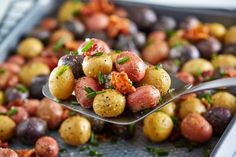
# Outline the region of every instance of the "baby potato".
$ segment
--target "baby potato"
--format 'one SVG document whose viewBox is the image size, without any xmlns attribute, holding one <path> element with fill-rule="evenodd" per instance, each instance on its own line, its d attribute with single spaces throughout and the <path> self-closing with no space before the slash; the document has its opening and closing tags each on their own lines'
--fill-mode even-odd
<svg viewBox="0 0 236 157">
<path fill-rule="evenodd" d="M 200 143 L 202 143 L 206 142 L 211 139 L 213 132 L 212 126 L 206 121 L 204 117 L 197 113 L 190 113 L 192 114 L 188 114 L 181 123 L 181 125 L 180 127 L 182 135 L 189 140 Z"/>
<path fill-rule="evenodd" d="M 189 98 L 187 99 L 182 102 L 181 102 L 179 111 L 179 115 L 181 119 L 183 119 L 190 113 L 197 113 L 201 114 L 205 112 L 206 112 L 206 108 L 205 107 L 201 102 L 199 99 L 195 98 Z"/>
<path fill-rule="evenodd" d="M 97 78 L 98 74 L 99 73 L 101 72 L 103 74 L 109 74 L 112 70 L 112 61 L 111 57 L 106 54 L 102 54 L 101 56 L 95 56 L 89 57 L 91 56 L 86 56 L 83 61 L 82 66 L 84 72 L 86 76 L 90 77 Z"/>
<path fill-rule="evenodd" d="M 28 113 L 25 108 L 21 107 L 12 107 L 15 108 L 17 112 L 12 116 L 11 117 L 12 120 L 17 124 L 18 124 L 29 117 Z"/>
<path fill-rule="evenodd" d="M 144 135 L 150 139 L 151 140 L 155 142 L 161 142 L 167 139 L 171 133 L 174 126 L 172 119 L 166 114 L 162 112 L 155 112 L 147 116 L 144 120 L 144 124 L 143 129 Z"/>
<path fill-rule="evenodd" d="M 44 47 L 43 48 L 43 43 L 39 40 L 35 38 L 27 38 L 22 41 L 21 42 L 17 48 L 17 53 L 21 56 L 25 57 L 26 58 L 33 58 L 39 55 L 42 51 Z"/>
<path fill-rule="evenodd" d="M 12 149 L 4 148 L 0 148 L 0 157 L 18 157 L 17 153 L 13 150 Z"/>
<path fill-rule="evenodd" d="M 168 43 L 170 46 L 170 47 L 174 47 L 178 45 L 187 45 L 189 42 L 185 39 L 183 38 L 184 32 L 183 30 L 179 30 L 175 32 L 174 35 L 169 38 Z"/>
<path fill-rule="evenodd" d="M 89 140 L 91 133 L 91 125 L 89 121 L 86 118 L 78 116 L 72 116 L 64 121 L 61 126 L 59 130 L 60 137 L 64 140 L 64 142 L 70 145 L 76 146 L 79 145 L 84 144 Z"/>
<path fill-rule="evenodd" d="M 190 60 L 183 65 L 182 70 L 182 71 L 191 73 L 193 75 L 198 76 L 200 72 L 201 73 L 207 71 L 213 71 L 213 67 L 211 63 L 208 61 L 204 59 L 200 58 L 196 59 L 194 59 Z"/>
<path fill-rule="evenodd" d="M 140 111 L 141 110 L 148 109 L 154 107 L 158 104 L 160 98 L 160 94 L 159 90 L 154 87 L 155 86 L 150 85 L 146 85 L 144 86 L 138 87 L 135 92 L 132 93 L 127 96 L 127 104 L 130 109 L 134 112 Z"/>
<path fill-rule="evenodd" d="M 66 43 L 72 41 L 73 41 L 74 37 L 72 33 L 69 31 L 65 29 L 60 29 L 56 31 L 51 35 L 50 40 L 51 43 L 54 44 L 60 41 L 61 40 L 64 42 L 62 43 Z"/>
<path fill-rule="evenodd" d="M 57 157 L 59 152 L 59 148 L 57 142 L 54 138 L 47 136 L 46 136 L 39 138 L 36 142 L 35 147 L 35 151 L 38 156 L 45 157 Z"/>
<path fill-rule="evenodd" d="M 161 95 L 165 95 L 168 91 L 170 87 L 171 83 L 171 79 L 169 75 L 165 70 L 161 68 L 157 68 L 153 66 L 151 66 L 146 69 L 145 77 L 144 75 L 144 77 L 139 84 L 142 85 L 152 85 L 154 86 L 160 91 Z"/>
<path fill-rule="evenodd" d="M 71 96 L 72 93 L 74 89 L 74 77 L 72 71 L 70 67 L 66 65 L 62 65 L 64 66 L 59 66 L 52 71 L 49 78 L 49 89 L 52 95 L 58 99 L 66 99 Z"/>
<path fill-rule="evenodd" d="M 0 141 L 4 141 L 8 140 L 13 136 L 15 132 L 16 126 L 15 122 L 7 116 L 0 115 Z"/>
<path fill-rule="evenodd" d="M 49 75 L 50 71 L 49 67 L 45 64 L 40 62 L 31 62 L 23 66 L 20 72 L 19 73 L 19 78 L 22 83 L 28 86 L 30 86 L 32 82 L 32 79 L 37 76 L 40 75 Z"/>
<path fill-rule="evenodd" d="M 115 65 L 117 70 L 120 72 L 123 71 L 127 74 L 130 80 L 135 82 L 139 81 L 144 77 L 145 73 L 146 66 L 145 65 L 142 59 L 134 53 L 129 51 L 126 51 L 121 53 L 117 56 Z"/>
<path fill-rule="evenodd" d="M 219 23 L 211 23 L 207 24 L 207 26 L 209 29 L 210 34 L 215 37 L 219 39 L 223 37 L 226 32 L 226 30 L 225 26 Z"/>
<path fill-rule="evenodd" d="M 236 26 L 231 26 L 225 34 L 224 39 L 225 44 L 232 44 L 236 43 Z"/>
<path fill-rule="evenodd" d="M 123 112 L 125 108 L 126 101 L 124 96 L 116 91 L 117 90 L 111 89 L 107 89 L 102 91 L 104 92 L 95 96 L 93 104 L 93 108 L 96 114 L 103 117 L 115 117 L 123 113 Z"/>
<path fill-rule="evenodd" d="M 212 61 L 211 61 L 215 69 L 222 67 L 236 67 L 236 57 L 234 55 L 228 54 L 221 54 L 223 55 L 219 55 L 213 58 Z"/>
<path fill-rule="evenodd" d="M 176 108 L 176 104 L 173 102 L 170 103 L 160 109 L 159 111 L 161 111 L 165 113 L 170 116 L 174 116 L 175 114 Z"/>
<path fill-rule="evenodd" d="M 236 113 L 236 100 L 235 96 L 227 92 L 217 92 L 219 93 L 214 93 L 216 94 L 212 95 L 212 107 L 222 107 L 228 109 L 233 113 Z"/>
</svg>

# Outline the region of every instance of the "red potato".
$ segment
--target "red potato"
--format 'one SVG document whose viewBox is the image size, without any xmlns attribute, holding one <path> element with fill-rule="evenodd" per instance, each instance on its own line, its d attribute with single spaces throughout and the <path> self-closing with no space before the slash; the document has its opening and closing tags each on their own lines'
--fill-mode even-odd
<svg viewBox="0 0 236 157">
<path fill-rule="evenodd" d="M 55 56 L 51 55 L 51 56 L 36 57 L 33 61 L 37 61 L 47 64 L 50 69 L 51 70 L 52 70 L 56 67 L 58 62 L 58 58 Z"/>
<path fill-rule="evenodd" d="M 35 116 L 37 111 L 38 106 L 40 105 L 40 101 L 36 99 L 28 99 L 30 100 L 25 100 L 23 104 L 23 106 L 30 116 Z"/>
<path fill-rule="evenodd" d="M 80 78 L 76 83 L 75 88 L 75 95 L 77 100 L 80 104 L 82 107 L 87 108 L 91 108 L 93 103 L 93 98 L 88 98 L 87 96 L 87 92 L 85 91 L 85 87 L 88 87 L 94 90 L 94 91 L 98 91 L 101 90 L 101 87 L 97 81 L 92 78 L 88 77 L 84 77 Z"/>
<path fill-rule="evenodd" d="M 92 55 L 96 53 L 97 52 L 110 53 L 111 50 L 110 49 L 108 45 L 103 41 L 98 39 L 93 38 L 89 38 L 87 39 L 79 46 L 78 50 L 79 54 L 90 55 Z M 87 42 L 92 42 L 92 44 L 91 48 L 90 48 L 85 52 L 82 51 L 82 49 L 89 43 Z"/>
<path fill-rule="evenodd" d="M 0 157 L 18 157 L 17 153 L 14 151 L 10 149 L 6 148 L 0 148 Z"/>
<path fill-rule="evenodd" d="M 11 118 L 16 124 L 18 124 L 29 117 L 28 114 L 28 112 L 22 107 L 13 107 L 17 110 L 16 115 L 15 113 L 12 117 L 11 115 Z"/>
<path fill-rule="evenodd" d="M 88 17 L 87 17 L 83 20 L 85 20 L 86 27 L 87 25 L 88 30 L 93 31 L 100 31 L 105 29 L 106 28 L 107 28 L 109 21 L 108 17 L 106 17 L 108 16 L 102 13 L 96 13 L 92 15 Z"/>
<path fill-rule="evenodd" d="M 147 86 L 143 86 L 136 88 L 136 92 L 132 93 L 127 96 L 127 104 L 130 109 L 134 112 L 140 111 L 141 110 L 148 109 L 154 107 L 158 104 L 160 98 L 160 94 L 159 90 L 154 87 L 155 86 L 149 85 L 145 85 Z"/>
<path fill-rule="evenodd" d="M 187 115 L 181 123 L 181 132 L 183 136 L 189 140 L 200 143 L 202 143 L 206 142 L 211 139 L 213 132 L 212 126 L 199 114 L 197 113 L 191 113 Z"/>
<path fill-rule="evenodd" d="M 182 71 L 184 72 L 178 72 L 176 75 L 177 78 L 184 82 L 189 84 L 193 84 L 194 83 L 194 79 L 193 75 L 187 72 L 186 72 Z"/>
<path fill-rule="evenodd" d="M 120 72 L 124 71 L 128 76 L 131 81 L 137 82 L 143 79 L 143 78 L 145 74 L 146 66 L 142 59 L 134 53 L 133 53 L 129 51 L 124 51 L 126 52 L 123 52 L 117 56 L 115 65 L 117 70 Z M 123 63 L 120 62 L 125 59 L 126 59 L 127 59 L 127 61 Z"/>
<path fill-rule="evenodd" d="M 6 62 L 0 65 L 1 68 L 4 68 L 10 71 L 10 72 L 17 73 L 21 70 L 19 65 L 18 65 L 14 63 Z"/>
<path fill-rule="evenodd" d="M 0 113 L 6 113 L 7 111 L 7 109 L 3 106 L 0 105 Z"/>
<path fill-rule="evenodd" d="M 62 120 L 63 113 L 63 109 L 62 106 L 55 102 L 49 99 L 45 98 L 41 101 L 41 102 L 37 109 L 37 117 L 38 117 L 46 121 L 50 129 L 54 129 L 58 127 Z"/>
<path fill-rule="evenodd" d="M 152 32 L 152 33 L 148 35 L 148 42 L 152 42 L 158 40 L 162 40 L 163 42 L 166 38 L 166 36 L 165 32 L 161 31 L 154 31 L 156 32 Z"/>
<path fill-rule="evenodd" d="M 40 138 L 39 138 L 36 143 L 35 146 L 35 150 L 36 154 L 40 157 L 57 157 L 59 152 L 59 147 L 57 141 L 51 137 L 45 136 Z"/>
<path fill-rule="evenodd" d="M 24 64 L 25 62 L 24 58 L 23 57 L 18 55 L 13 55 L 15 56 L 11 56 L 11 57 L 7 59 L 7 62 L 16 64 L 20 66 Z"/>
</svg>

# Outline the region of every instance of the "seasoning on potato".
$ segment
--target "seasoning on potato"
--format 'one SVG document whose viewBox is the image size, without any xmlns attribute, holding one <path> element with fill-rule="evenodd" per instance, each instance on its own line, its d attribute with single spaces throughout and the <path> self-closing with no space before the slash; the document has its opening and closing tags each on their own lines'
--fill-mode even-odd
<svg viewBox="0 0 236 157">
<path fill-rule="evenodd" d="M 59 147 L 55 139 L 51 137 L 47 136 L 46 136 L 39 138 L 36 142 L 35 147 L 35 151 L 38 156 L 47 157 L 45 156 L 52 157 L 57 157 L 59 153 Z"/>
</svg>

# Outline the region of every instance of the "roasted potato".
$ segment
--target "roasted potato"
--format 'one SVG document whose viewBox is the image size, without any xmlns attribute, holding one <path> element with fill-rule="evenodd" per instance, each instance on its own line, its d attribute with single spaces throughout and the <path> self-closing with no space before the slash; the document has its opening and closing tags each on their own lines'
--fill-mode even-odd
<svg viewBox="0 0 236 157">
<path fill-rule="evenodd" d="M 134 112 L 141 111 L 139 110 L 149 109 L 156 106 L 159 102 L 160 96 L 160 94 L 159 90 L 155 87 L 151 85 L 146 85 L 144 86 L 143 86 L 136 88 L 136 91 L 132 93 L 127 96 L 127 104 L 130 109 Z"/>
<path fill-rule="evenodd" d="M 50 157 L 57 157 L 59 153 L 59 147 L 56 140 L 54 138 L 47 136 L 46 136 L 39 138 L 36 142 L 35 147 L 35 151 L 38 156 L 47 157 L 45 156 Z"/>
<path fill-rule="evenodd" d="M 146 66 L 141 58 L 134 53 L 129 51 L 126 51 L 121 53 L 117 56 L 115 65 L 117 70 L 120 72 L 122 71 L 126 72 L 130 80 L 136 82 L 140 81 L 143 77 L 144 77 L 145 73 Z"/>
<path fill-rule="evenodd" d="M 48 82 L 49 76 L 47 75 L 39 75 L 35 77 L 32 80 L 32 82 L 30 88 L 30 96 L 33 98 L 42 99 L 44 96 L 42 92 L 42 89 L 44 85 Z"/>
<path fill-rule="evenodd" d="M 49 75 L 50 71 L 49 67 L 45 64 L 40 62 L 31 62 L 23 66 L 20 72 L 19 73 L 19 77 L 21 82 L 26 85 L 29 86 L 31 85 L 32 81 L 33 78 L 39 75 Z"/>
<path fill-rule="evenodd" d="M 207 26 L 209 29 L 210 34 L 215 37 L 219 39 L 220 39 L 225 35 L 226 31 L 226 30 L 225 26 L 220 23 L 208 23 Z"/>
<path fill-rule="evenodd" d="M 55 68 L 51 73 L 49 79 L 49 89 L 52 95 L 58 99 L 66 99 L 71 96 L 72 92 L 73 92 L 75 83 L 74 80 L 74 76 L 70 67 L 66 65 L 65 65 Z"/>
<path fill-rule="evenodd" d="M 22 41 L 21 42 L 18 47 L 17 50 L 17 51 L 19 55 L 24 57 L 27 58 L 33 58 L 37 56 L 42 52 L 44 47 L 41 41 L 36 38 L 27 38 Z"/>
<path fill-rule="evenodd" d="M 219 55 L 213 58 L 211 62 L 215 69 L 222 67 L 236 67 L 236 57 L 234 55 L 228 54 L 221 54 L 223 55 Z"/>
<path fill-rule="evenodd" d="M 165 95 L 168 91 L 170 87 L 171 83 L 171 79 L 168 73 L 163 69 L 158 67 L 151 66 L 147 68 L 146 71 L 144 78 L 141 80 L 139 84 L 142 85 L 152 85 L 154 86 L 160 91 L 161 95 Z"/>
<path fill-rule="evenodd" d="M 69 31 L 65 29 L 60 29 L 56 31 L 50 36 L 50 43 L 55 44 L 56 44 L 60 41 L 62 41 L 63 45 L 64 44 L 66 43 L 74 40 L 74 38 L 73 34 Z"/>
<path fill-rule="evenodd" d="M 0 156 L 3 157 L 18 157 L 18 155 L 14 150 L 7 148 L 0 148 Z"/>
<path fill-rule="evenodd" d="M 106 54 L 102 54 L 101 56 L 91 56 L 93 57 L 87 56 L 85 57 L 82 64 L 83 72 L 84 72 L 86 76 L 96 78 L 98 77 L 98 73 L 101 72 L 103 74 L 109 74 L 112 70 L 112 60 L 110 56 Z"/>
<path fill-rule="evenodd" d="M 169 38 L 168 43 L 170 46 L 171 47 L 175 47 L 179 45 L 185 45 L 189 44 L 188 40 L 187 40 L 183 37 L 184 33 L 184 31 L 182 30 L 177 30 L 174 34 L 174 35 Z"/>
<path fill-rule="evenodd" d="M 171 118 L 166 114 L 162 112 L 155 112 L 151 114 L 144 119 L 144 124 L 143 129 L 144 135 L 150 139 L 151 140 L 155 142 L 161 142 L 167 139 L 171 133 L 174 126 L 174 125 Z"/>
<path fill-rule="evenodd" d="M 30 116 L 35 116 L 37 112 L 37 109 L 40 104 L 40 101 L 36 99 L 28 99 L 26 100 L 25 100 L 22 106 L 23 106 Z"/>
<path fill-rule="evenodd" d="M 126 101 L 124 96 L 116 91 L 117 90 L 111 89 L 105 89 L 107 90 L 103 90 L 102 93 L 96 95 L 93 102 L 93 108 L 96 114 L 103 117 L 115 117 L 123 113 L 124 109 L 125 109 Z"/>
<path fill-rule="evenodd" d="M 212 126 L 199 114 L 197 113 L 191 113 L 187 115 L 181 123 L 181 125 L 180 127 L 182 135 L 189 140 L 200 143 L 202 143 L 206 142 L 211 139 L 213 132 Z"/>
<path fill-rule="evenodd" d="M 175 114 L 176 108 L 176 104 L 173 102 L 170 103 L 160 109 L 159 111 L 161 111 L 165 113 L 170 116 L 174 116 Z"/>
<path fill-rule="evenodd" d="M 183 71 L 191 73 L 193 75 L 197 76 L 203 72 L 208 71 L 212 71 L 214 70 L 212 64 L 208 61 L 204 59 L 200 58 L 198 59 L 194 59 L 190 60 L 183 65 L 182 70 Z"/>
<path fill-rule="evenodd" d="M 1 115 L 0 116 L 0 141 L 5 141 L 10 139 L 15 133 L 16 125 L 14 121 L 7 116 Z"/>
<path fill-rule="evenodd" d="M 84 144 L 89 140 L 91 133 L 91 125 L 89 121 L 85 118 L 78 116 L 72 116 L 64 121 L 61 126 L 59 130 L 60 136 L 64 141 L 66 143 L 70 145 L 76 146 L 79 145 Z"/>
<path fill-rule="evenodd" d="M 236 26 L 231 26 L 225 34 L 224 36 L 224 40 L 225 44 L 231 44 L 236 43 L 236 35 L 235 37 L 236 31 Z"/>
<path fill-rule="evenodd" d="M 218 92 L 213 95 L 212 96 L 212 107 L 222 107 L 228 109 L 233 113 L 235 113 L 236 111 L 236 100 L 235 96 L 227 92 Z"/>
<path fill-rule="evenodd" d="M 107 28 L 107 27 L 109 23 L 109 19 L 107 15 L 103 13 L 94 13 L 94 14 L 85 18 L 85 24 L 88 30 L 91 31 L 102 31 Z"/>
<path fill-rule="evenodd" d="M 189 98 L 181 102 L 179 111 L 179 115 L 181 119 L 183 119 L 190 113 L 197 113 L 201 114 L 205 112 L 206 112 L 206 108 L 205 107 L 202 103 L 198 98 Z"/>
<path fill-rule="evenodd" d="M 11 119 L 17 124 L 18 124 L 22 121 L 28 118 L 29 117 L 28 112 L 24 109 L 26 108 L 20 107 L 12 107 L 17 110 L 16 115 L 15 113 L 12 117 L 11 115 Z"/>
</svg>

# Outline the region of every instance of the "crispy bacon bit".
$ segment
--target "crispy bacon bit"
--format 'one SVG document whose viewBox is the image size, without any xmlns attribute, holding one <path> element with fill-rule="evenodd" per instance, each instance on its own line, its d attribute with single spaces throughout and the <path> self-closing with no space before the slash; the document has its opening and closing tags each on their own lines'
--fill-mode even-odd
<svg viewBox="0 0 236 157">
<path fill-rule="evenodd" d="M 119 33 L 128 34 L 129 30 L 129 20 L 125 18 L 122 18 L 116 15 L 111 15 L 109 18 L 109 23 L 107 28 L 108 36 L 112 38 L 116 37 Z"/>
<path fill-rule="evenodd" d="M 16 150 L 17 153 L 19 157 L 36 157 L 35 149 L 26 149 L 22 150 Z"/>
<path fill-rule="evenodd" d="M 193 28 L 189 30 L 186 30 L 185 35 L 184 33 L 184 37 L 190 40 L 194 41 L 198 41 L 203 39 L 207 39 L 209 36 L 209 31 L 208 27 L 200 24 L 201 25 L 197 25 L 199 26 Z"/>
<path fill-rule="evenodd" d="M 132 87 L 132 82 L 129 80 L 128 75 L 124 72 L 112 72 L 111 75 L 111 85 L 118 91 L 123 94 L 126 94 L 131 93 L 136 91 L 136 89 L 133 85 Z"/>
</svg>

